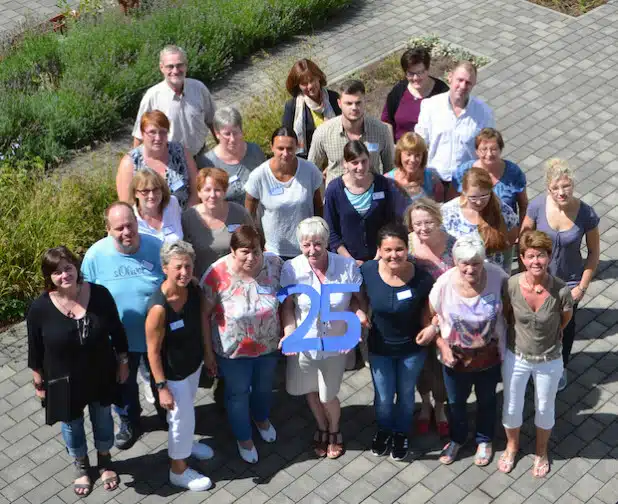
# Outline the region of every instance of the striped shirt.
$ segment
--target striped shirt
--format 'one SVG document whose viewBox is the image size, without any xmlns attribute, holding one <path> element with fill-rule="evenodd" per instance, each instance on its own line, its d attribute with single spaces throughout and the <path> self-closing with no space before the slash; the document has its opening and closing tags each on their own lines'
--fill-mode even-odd
<svg viewBox="0 0 618 504">
<path fill-rule="evenodd" d="M 342 125 L 342 116 L 338 116 L 329 120 L 317 128 L 314 134 L 308 157 L 310 161 L 323 170 L 326 164 L 326 186 L 334 179 L 344 174 L 343 163 L 343 150 L 349 139 Z M 387 126 L 379 120 L 365 115 L 363 123 L 363 130 L 360 140 L 364 142 L 369 152 L 372 169 L 375 173 L 381 174 L 393 168 L 394 156 L 394 148 L 392 134 Z"/>
<path fill-rule="evenodd" d="M 475 137 L 483 128 L 496 126 L 491 108 L 481 100 L 475 97 L 470 97 L 467 105 L 458 118 L 455 114 L 450 101 L 450 93 L 444 93 L 422 100 L 418 123 L 415 128 L 415 132 L 421 135 L 427 144 L 429 150 L 427 166 L 436 170 L 443 181 L 450 181 L 454 172 L 462 163 L 476 159 Z"/>
</svg>

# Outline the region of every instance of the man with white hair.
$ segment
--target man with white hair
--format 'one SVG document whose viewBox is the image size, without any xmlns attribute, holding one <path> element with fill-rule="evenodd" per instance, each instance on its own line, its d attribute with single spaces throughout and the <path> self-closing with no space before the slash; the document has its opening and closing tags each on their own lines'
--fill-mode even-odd
<svg viewBox="0 0 618 504">
<path fill-rule="evenodd" d="M 428 147 L 428 160 L 427 167 L 437 171 L 446 189 L 449 189 L 454 171 L 464 162 L 476 159 L 475 137 L 483 128 L 496 127 L 492 109 L 480 99 L 470 95 L 477 79 L 477 68 L 469 61 L 460 61 L 448 75 L 449 92 L 438 95 L 422 100 L 418 123 L 415 128 L 415 132 L 422 136 Z M 451 191 L 450 198 L 457 194 Z"/>
<path fill-rule="evenodd" d="M 140 121 L 143 114 L 153 110 L 160 110 L 168 117 L 171 126 L 168 136 L 169 140 L 182 143 L 191 153 L 195 157 L 204 150 L 208 129 L 215 134 L 212 126 L 215 109 L 215 104 L 207 87 L 200 81 L 186 77 L 188 62 L 186 53 L 182 48 L 172 45 L 167 45 L 160 53 L 159 68 L 164 77 L 163 81 L 147 90 L 141 101 L 133 131 L 134 142 L 132 146 L 137 147 L 142 141 L 142 135 L 140 129 Z"/>
</svg>

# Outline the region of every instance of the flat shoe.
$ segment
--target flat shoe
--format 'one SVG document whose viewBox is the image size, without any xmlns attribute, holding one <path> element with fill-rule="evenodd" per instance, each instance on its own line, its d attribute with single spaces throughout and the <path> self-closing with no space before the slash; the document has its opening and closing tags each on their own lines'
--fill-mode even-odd
<svg viewBox="0 0 618 504">
<path fill-rule="evenodd" d="M 512 453 L 505 450 L 499 458 L 497 466 L 499 471 L 505 474 L 507 474 L 511 472 L 513 468 L 515 463 L 516 453 Z"/>
<path fill-rule="evenodd" d="M 239 442 L 237 442 L 238 450 L 241 457 L 246 463 L 254 464 L 258 462 L 258 453 L 254 445 L 252 449 L 246 449 L 241 446 Z"/>
<path fill-rule="evenodd" d="M 451 440 L 443 449 L 440 455 L 439 461 L 445 465 L 449 465 L 453 463 L 456 459 L 459 451 L 461 447 L 461 445 Z"/>
<path fill-rule="evenodd" d="M 277 438 L 277 434 L 275 429 L 273 425 L 269 421 L 269 426 L 267 429 L 263 430 L 258 427 L 258 431 L 261 437 L 264 441 L 268 443 L 272 443 L 276 441 Z"/>
<path fill-rule="evenodd" d="M 479 443 L 474 460 L 475 465 L 481 467 L 487 466 L 490 462 L 490 460 L 493 454 L 492 447 L 491 443 Z"/>
</svg>

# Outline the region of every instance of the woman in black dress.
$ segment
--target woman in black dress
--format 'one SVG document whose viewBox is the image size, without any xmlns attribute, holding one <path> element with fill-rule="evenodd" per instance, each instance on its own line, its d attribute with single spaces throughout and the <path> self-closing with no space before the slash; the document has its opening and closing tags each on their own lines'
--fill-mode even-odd
<svg viewBox="0 0 618 504">
<path fill-rule="evenodd" d="M 44 403 L 47 425 L 59 422 L 68 453 L 73 457 L 76 474 L 74 493 L 83 497 L 92 491 L 92 483 L 88 474 L 89 462 L 83 414 L 84 408 L 88 405 L 98 457 L 98 468 L 105 489 L 111 491 L 118 487 L 118 476 L 111 468 L 111 456 L 109 452 L 114 443 L 113 423 L 110 406 L 114 399 L 117 381 L 124 382 L 128 376 L 128 347 L 126 335 L 111 294 L 105 287 L 83 281 L 79 272 L 79 259 L 64 246 L 49 249 L 43 256 L 42 271 L 45 283 L 45 292 L 33 302 L 27 317 L 28 339 L 28 365 L 33 371 L 33 380 L 36 394 Z"/>
</svg>

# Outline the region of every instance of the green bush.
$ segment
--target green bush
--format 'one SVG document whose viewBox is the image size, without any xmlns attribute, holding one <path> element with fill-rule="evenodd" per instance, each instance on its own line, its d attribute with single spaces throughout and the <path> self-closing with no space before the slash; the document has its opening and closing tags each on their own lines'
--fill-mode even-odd
<svg viewBox="0 0 618 504">
<path fill-rule="evenodd" d="M 38 156 L 49 166 L 66 157 L 69 151 L 111 134 L 136 112 L 139 101 L 145 89 L 161 79 L 157 63 L 158 52 L 164 45 L 173 43 L 181 46 L 187 51 L 190 62 L 190 75 L 208 83 L 222 76 L 231 64 L 266 46 L 274 44 L 329 18 L 335 11 L 349 5 L 350 0 L 184 0 L 159 0 L 128 18 L 114 9 L 95 15 L 89 15 L 69 24 L 66 35 L 51 33 L 29 33 L 4 55 L 0 67 L 0 153 L 14 152 L 11 158 L 16 160 Z"/>
<path fill-rule="evenodd" d="M 81 255 L 92 243 L 104 236 L 103 209 L 116 198 L 113 168 L 63 176 L 45 176 L 42 159 L 37 163 L 28 162 L 28 169 L 22 167 L 0 168 L 0 321 L 12 321 L 23 316 L 28 301 L 40 293 L 42 286 L 40 267 L 41 254 L 48 248 L 63 244 Z"/>
</svg>

